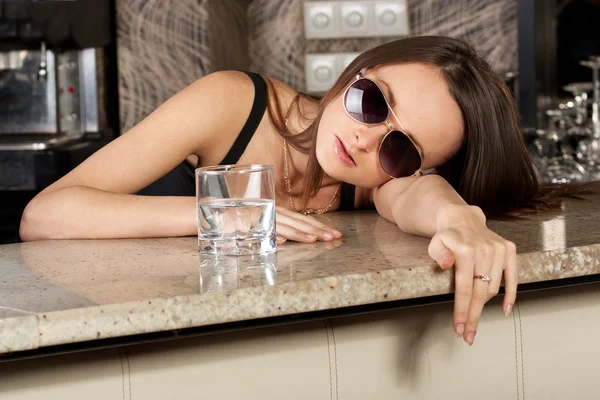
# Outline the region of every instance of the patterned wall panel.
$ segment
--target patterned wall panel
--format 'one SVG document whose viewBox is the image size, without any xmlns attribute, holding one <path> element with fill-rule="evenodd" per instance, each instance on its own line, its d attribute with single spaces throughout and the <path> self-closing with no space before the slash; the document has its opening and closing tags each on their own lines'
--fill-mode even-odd
<svg viewBox="0 0 600 400">
<path fill-rule="evenodd" d="M 250 34 L 249 40 L 251 65 L 252 69 L 277 78 L 301 90 L 305 89 L 304 60 L 304 53 L 341 52 L 360 52 L 395 38 L 371 38 L 316 40 L 308 40 L 304 39 L 303 16 L 303 4 L 305 0 L 253 0 L 249 6 Z M 410 15 L 411 35 L 445 35 L 463 38 L 473 43 L 492 65 L 499 70 L 515 69 L 517 61 L 516 0 L 408 0 Z"/>
<path fill-rule="evenodd" d="M 209 71 L 208 22 L 208 14 L 204 1 L 192 0 L 117 0 L 117 30 L 121 131 L 126 131 L 146 116 L 172 95 Z"/>
<path fill-rule="evenodd" d="M 121 120 L 122 131 L 129 129 L 171 96 L 203 75 L 219 69 L 246 68 L 275 77 L 301 90 L 305 90 L 304 54 L 326 52 L 357 52 L 362 51 L 394 38 L 343 39 L 329 40 L 305 40 L 303 28 L 303 0 L 117 0 L 117 24 Z M 435 34 L 462 37 L 473 43 L 497 70 L 515 69 L 517 61 L 516 0 L 409 0 L 411 35 Z"/>
</svg>

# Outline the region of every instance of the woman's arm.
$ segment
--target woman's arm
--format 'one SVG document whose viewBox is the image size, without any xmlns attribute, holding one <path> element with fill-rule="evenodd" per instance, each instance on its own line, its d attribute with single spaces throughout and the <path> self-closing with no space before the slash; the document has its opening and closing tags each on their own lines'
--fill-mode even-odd
<svg viewBox="0 0 600 400">
<path fill-rule="evenodd" d="M 21 220 L 20 233 L 21 239 L 25 241 L 53 239 L 74 239 L 164 237 L 186 236 L 196 234 L 195 197 L 140 196 L 131 194 L 115 193 L 86 186 L 68 186 L 54 191 L 32 201 L 27 207 Z"/>
<path fill-rule="evenodd" d="M 193 198 L 140 196 L 134 194 L 170 171 L 190 155 L 195 154 L 202 160 L 213 160 L 218 145 L 228 148 L 245 122 L 251 107 L 254 94 L 253 85 L 245 74 L 237 72 L 219 72 L 204 77 L 168 100 L 139 124 L 101 149 L 68 174 L 41 192 L 27 205 L 21 221 L 20 234 L 23 240 L 81 238 L 119 238 L 191 235 L 195 233 L 195 203 Z"/>
<path fill-rule="evenodd" d="M 485 218 L 479 207 L 468 206 L 456 191 L 441 177 L 437 175 L 429 175 L 418 178 L 414 177 L 391 180 L 373 192 L 373 200 L 380 215 L 389 220 L 396 223 L 403 232 L 421 236 L 433 237 L 437 231 L 437 224 L 438 212 L 454 208 L 463 208 L 482 217 L 485 223 Z"/>
<path fill-rule="evenodd" d="M 444 269 L 455 266 L 455 295 L 454 326 L 456 334 L 464 339 L 467 343 L 472 344 L 484 304 L 498 293 L 503 274 L 505 281 L 504 314 L 509 314 L 515 301 L 518 281 L 516 250 L 514 243 L 507 241 L 487 228 L 485 214 L 477 207 L 467 205 L 451 186 L 442 178 L 435 174 L 417 178 L 393 179 L 374 191 L 373 200 L 380 215 L 397 224 L 404 232 L 425 236 L 432 237 L 429 249 L 430 256 Z M 490 283 L 473 277 L 477 275 L 488 275 L 492 278 Z"/>
</svg>

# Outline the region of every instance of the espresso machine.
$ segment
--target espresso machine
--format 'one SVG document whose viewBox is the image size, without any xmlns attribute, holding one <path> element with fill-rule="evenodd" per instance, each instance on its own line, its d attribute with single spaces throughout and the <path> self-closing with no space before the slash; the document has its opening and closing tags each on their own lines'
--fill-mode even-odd
<svg viewBox="0 0 600 400">
<path fill-rule="evenodd" d="M 115 35 L 115 11 L 114 0 L 0 0 L 0 244 L 3 229 L 13 229 L 17 225 L 23 208 L 30 198 L 68 172 L 90 155 L 118 135 L 118 94 Z"/>
</svg>

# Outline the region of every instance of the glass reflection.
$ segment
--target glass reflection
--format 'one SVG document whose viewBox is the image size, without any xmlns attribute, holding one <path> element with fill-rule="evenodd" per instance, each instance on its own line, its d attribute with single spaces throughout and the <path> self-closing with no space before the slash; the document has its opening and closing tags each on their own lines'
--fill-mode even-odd
<svg viewBox="0 0 600 400">
<path fill-rule="evenodd" d="M 272 253 L 240 256 L 212 256 L 202 255 L 200 259 L 200 292 L 204 293 L 221 291 L 225 292 L 237 289 L 253 287 L 276 285 L 277 281 L 277 252 Z"/>
</svg>

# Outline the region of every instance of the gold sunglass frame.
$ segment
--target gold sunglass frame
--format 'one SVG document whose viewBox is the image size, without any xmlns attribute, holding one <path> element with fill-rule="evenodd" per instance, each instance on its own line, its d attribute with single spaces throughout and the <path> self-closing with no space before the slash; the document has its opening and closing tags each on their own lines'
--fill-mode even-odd
<svg viewBox="0 0 600 400">
<path fill-rule="evenodd" d="M 396 179 L 396 177 L 389 175 L 385 170 L 381 164 L 381 159 L 380 155 L 382 144 L 390 133 L 397 131 L 405 135 L 415 147 L 420 157 L 420 166 L 411 176 L 420 176 L 435 172 L 435 168 L 431 168 L 426 170 L 422 170 L 424 157 L 421 149 L 408 133 L 406 131 L 391 107 L 387 99 L 383 90 L 375 80 L 364 76 L 365 68 L 355 75 L 355 80 L 348 85 L 342 97 L 342 102 L 343 108 L 347 115 L 353 120 L 361 124 L 368 126 L 373 126 L 385 123 L 389 130 L 382 138 L 378 146 L 378 159 L 381 169 L 391 178 Z M 346 97 L 348 92 L 352 85 L 361 79 L 365 79 L 370 81 L 377 86 L 386 103 L 388 110 L 387 116 L 383 122 L 370 124 L 355 119 L 348 111 L 346 104 Z M 391 113 L 401 129 L 394 129 L 389 120 L 390 113 Z"/>
</svg>

